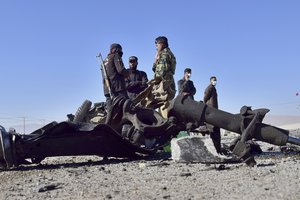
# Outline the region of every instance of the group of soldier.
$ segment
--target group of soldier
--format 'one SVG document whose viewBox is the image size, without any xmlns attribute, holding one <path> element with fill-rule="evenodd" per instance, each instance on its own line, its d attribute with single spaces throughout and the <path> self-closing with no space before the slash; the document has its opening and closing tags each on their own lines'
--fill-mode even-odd
<svg viewBox="0 0 300 200">
<path fill-rule="evenodd" d="M 160 36 L 155 39 L 155 43 L 157 52 L 154 61 L 152 69 L 154 73 L 154 78 L 149 81 L 146 72 L 137 69 L 138 63 L 138 58 L 134 56 L 129 57 L 129 67 L 127 70 L 122 60 L 123 53 L 121 44 L 114 43 L 110 46 L 110 50 L 106 58 L 103 63 L 106 70 L 106 74 L 109 84 L 106 84 L 106 80 L 103 80 L 104 92 L 106 99 L 106 104 L 109 111 L 113 97 L 123 96 L 132 100 L 140 101 L 142 105 L 150 107 L 151 105 L 158 109 L 163 117 L 167 118 L 167 107 L 169 106 L 169 102 L 175 97 L 176 91 L 176 87 L 174 77 L 176 66 L 176 59 L 169 47 L 168 40 L 165 36 Z M 178 86 L 178 95 L 182 95 L 186 98 L 194 100 L 196 89 L 193 83 L 190 79 L 192 71 L 189 67 L 184 70 L 184 77 L 177 82 Z M 215 76 L 211 76 L 209 86 L 205 89 L 203 102 L 212 107 L 218 108 L 217 92 L 215 87 L 217 80 Z M 218 153 L 221 153 L 221 142 L 220 129 L 211 125 L 205 124 L 208 130 Z M 160 105 L 157 107 L 154 105 Z"/>
</svg>

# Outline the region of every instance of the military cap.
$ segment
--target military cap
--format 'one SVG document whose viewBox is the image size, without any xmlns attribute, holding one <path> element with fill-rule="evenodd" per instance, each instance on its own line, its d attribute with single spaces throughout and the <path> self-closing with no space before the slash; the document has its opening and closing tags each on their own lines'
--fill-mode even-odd
<svg viewBox="0 0 300 200">
<path fill-rule="evenodd" d="M 138 58 L 135 56 L 130 56 L 129 59 L 129 61 L 138 61 Z"/>
<path fill-rule="evenodd" d="M 184 71 L 184 73 L 191 73 L 192 70 L 190 68 L 186 68 Z"/>
</svg>

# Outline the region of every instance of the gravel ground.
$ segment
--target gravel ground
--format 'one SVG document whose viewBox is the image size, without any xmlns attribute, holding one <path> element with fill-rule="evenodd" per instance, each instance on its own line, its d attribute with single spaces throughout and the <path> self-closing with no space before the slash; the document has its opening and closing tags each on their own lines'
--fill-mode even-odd
<svg viewBox="0 0 300 200">
<path fill-rule="evenodd" d="M 257 165 L 251 168 L 242 163 L 221 165 L 219 164 L 181 163 L 176 163 L 169 158 L 170 155 L 165 153 L 158 153 L 155 158 L 140 160 L 131 160 L 110 158 L 108 161 L 96 156 L 79 157 L 59 157 L 47 158 L 40 165 L 21 166 L 20 168 L 6 171 L 0 171 L 0 199 L 105 199 L 285 199 L 289 200 L 294 199 L 300 199 L 300 173 L 298 172 L 300 167 L 300 155 L 284 155 L 256 157 Z M 259 143 L 264 151 L 279 152 L 280 148 L 275 146 L 264 143 Z M 222 143 L 226 140 L 223 136 Z"/>
</svg>

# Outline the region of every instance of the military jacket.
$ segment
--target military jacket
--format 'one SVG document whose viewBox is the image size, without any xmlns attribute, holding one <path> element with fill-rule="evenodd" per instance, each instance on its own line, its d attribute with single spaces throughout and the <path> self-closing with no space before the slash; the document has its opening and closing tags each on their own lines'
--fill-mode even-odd
<svg viewBox="0 0 300 200">
<path fill-rule="evenodd" d="M 171 75 L 172 77 L 175 73 L 176 65 L 176 59 L 174 55 L 169 48 L 164 48 L 160 53 L 158 61 L 155 63 L 154 64 L 153 69 L 154 67 L 155 76 L 160 76 L 164 79 L 169 79 L 167 78 Z"/>
<path fill-rule="evenodd" d="M 160 77 L 165 81 L 170 81 L 171 83 L 171 87 L 175 92 L 176 88 L 173 76 L 175 74 L 176 64 L 176 59 L 174 55 L 169 48 L 164 48 L 160 53 L 159 58 L 156 63 L 155 62 L 153 66 L 153 70 L 155 73 L 155 77 Z"/>
</svg>

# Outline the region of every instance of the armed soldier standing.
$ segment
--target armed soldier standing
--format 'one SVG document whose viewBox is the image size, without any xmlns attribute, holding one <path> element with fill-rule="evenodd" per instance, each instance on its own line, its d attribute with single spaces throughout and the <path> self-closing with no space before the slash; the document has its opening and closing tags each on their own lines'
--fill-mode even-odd
<svg viewBox="0 0 300 200">
<path fill-rule="evenodd" d="M 127 69 L 125 69 L 122 59 L 123 51 L 122 53 L 122 48 L 120 44 L 115 43 L 110 46 L 110 51 L 105 60 L 104 61 L 104 65 L 106 69 L 109 85 L 105 84 L 105 80 L 103 80 L 104 90 L 104 94 L 106 98 L 106 105 L 109 110 L 110 107 L 112 102 L 112 98 L 122 95 L 128 98 L 126 87 L 125 79 L 129 74 Z M 110 94 L 108 86 L 109 87 L 110 87 L 111 94 Z"/>
<path fill-rule="evenodd" d="M 215 87 L 217 82 L 217 78 L 214 76 L 213 75 L 210 79 L 210 84 L 206 89 L 204 93 L 204 103 L 210 106 L 218 109 L 218 104 L 217 91 Z M 209 124 L 206 124 L 207 127 L 209 132 L 210 132 L 210 136 L 218 153 L 221 153 L 221 139 L 220 128 Z"/>
<path fill-rule="evenodd" d="M 184 77 L 178 81 L 179 95 L 182 95 L 186 97 L 184 98 L 188 98 L 194 100 L 194 96 L 196 92 L 196 88 L 194 86 L 193 81 L 190 80 L 191 75 L 191 71 L 192 72 L 190 68 L 186 68 L 184 71 Z"/>
<path fill-rule="evenodd" d="M 155 42 L 157 51 L 154 62 L 152 70 L 155 72 L 154 77 L 158 83 L 161 82 L 162 92 L 159 96 L 163 97 L 164 103 L 160 109 L 162 116 L 166 118 L 167 116 L 166 108 L 168 107 L 169 103 L 169 101 L 173 99 L 175 97 L 176 89 L 174 78 L 175 71 L 176 67 L 176 59 L 174 55 L 170 49 L 168 43 L 168 39 L 164 36 L 160 36 L 156 38 Z"/>
<path fill-rule="evenodd" d="M 129 58 L 129 67 L 128 72 L 129 70 L 129 76 L 126 80 L 126 82 L 127 92 L 130 99 L 133 99 L 146 88 L 148 87 L 148 83 L 147 85 L 148 80 L 147 75 L 144 71 L 138 70 L 137 71 L 138 59 L 136 56 L 132 56 L 130 57 Z"/>
</svg>

